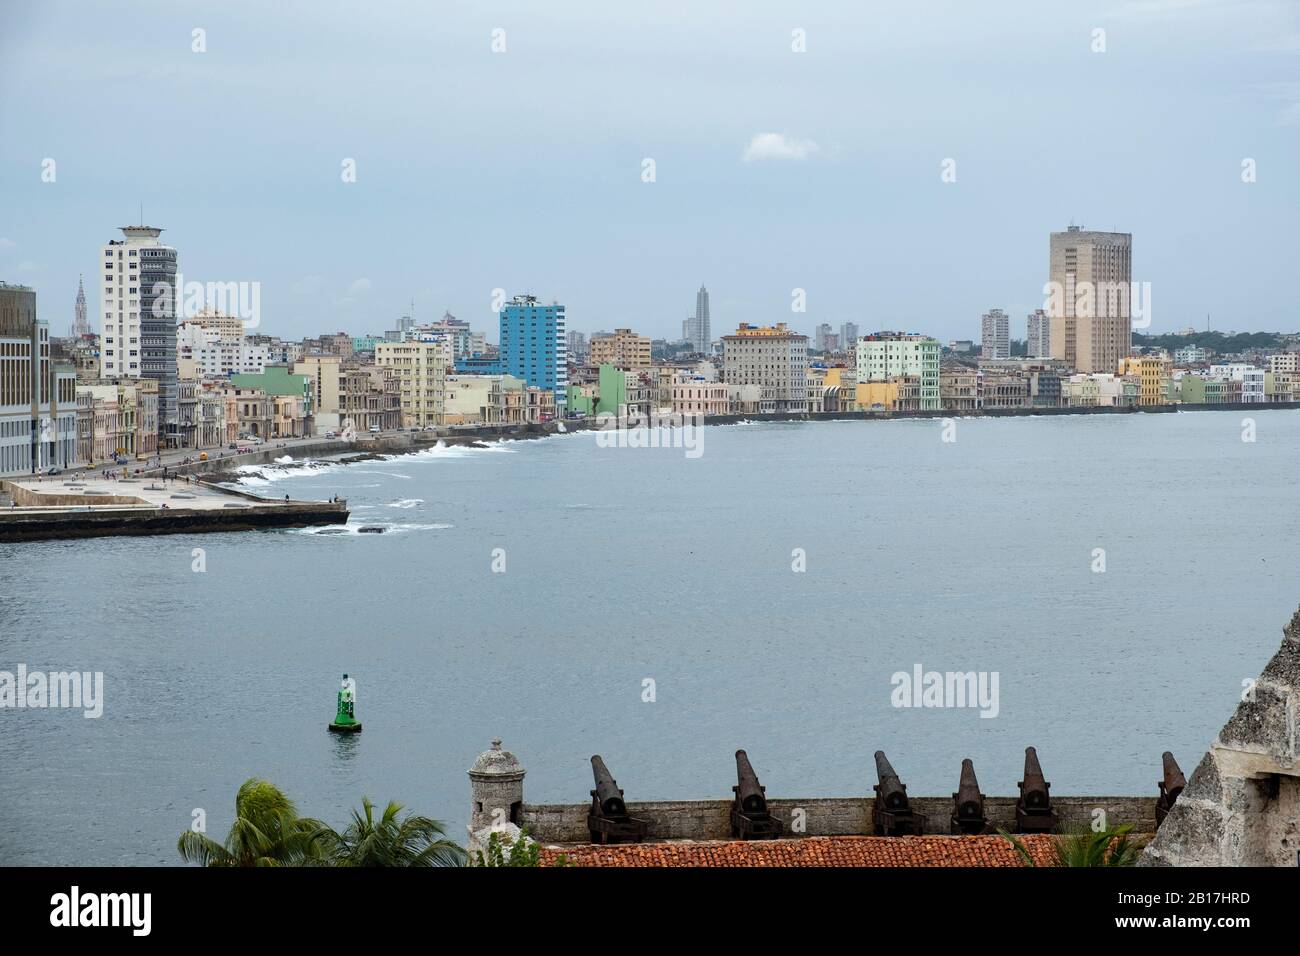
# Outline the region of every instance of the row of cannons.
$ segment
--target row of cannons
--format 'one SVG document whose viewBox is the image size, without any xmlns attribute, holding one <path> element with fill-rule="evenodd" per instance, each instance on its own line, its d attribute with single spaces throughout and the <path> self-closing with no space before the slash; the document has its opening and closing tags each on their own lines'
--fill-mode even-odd
<svg viewBox="0 0 1300 956">
<path fill-rule="evenodd" d="M 593 843 L 642 842 L 647 836 L 648 822 L 629 815 L 620 789 L 599 754 L 591 758 L 595 783 L 587 825 Z M 882 750 L 874 752 L 878 782 L 873 787 L 872 827 L 876 836 L 924 835 L 927 817 L 913 808 L 904 785 Z M 732 836 L 744 840 L 781 838 L 784 824 L 770 813 L 765 792 L 744 750 L 735 751 L 738 783 L 732 788 L 734 795 L 730 816 Z M 1050 790 L 1034 747 L 1027 747 L 1022 780 L 1018 782 L 1019 795 L 1015 807 L 1015 832 L 1023 834 L 1055 832 L 1060 821 L 1051 804 Z M 980 790 L 972 760 L 963 759 L 957 792 L 953 794 L 948 833 L 955 835 L 975 835 L 993 832 L 985 811 L 985 796 Z M 1171 752 L 1162 754 L 1163 771 L 1156 808 L 1156 823 L 1158 828 L 1187 784 Z"/>
</svg>

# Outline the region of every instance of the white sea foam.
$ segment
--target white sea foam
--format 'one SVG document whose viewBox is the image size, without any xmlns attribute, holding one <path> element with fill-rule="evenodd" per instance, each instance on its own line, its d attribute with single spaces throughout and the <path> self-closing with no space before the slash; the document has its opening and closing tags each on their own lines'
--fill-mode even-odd
<svg viewBox="0 0 1300 956">
<path fill-rule="evenodd" d="M 394 508 L 405 509 L 413 508 L 423 503 L 423 499 L 414 498 L 412 499 L 402 499 L 389 503 L 388 507 Z"/>
</svg>

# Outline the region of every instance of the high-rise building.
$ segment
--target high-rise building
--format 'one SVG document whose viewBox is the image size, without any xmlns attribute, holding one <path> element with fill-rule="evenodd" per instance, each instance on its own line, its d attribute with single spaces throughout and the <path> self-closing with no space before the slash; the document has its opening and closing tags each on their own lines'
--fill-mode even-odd
<svg viewBox="0 0 1300 956">
<path fill-rule="evenodd" d="M 651 348 L 651 339 L 646 336 L 641 336 L 629 329 L 616 329 L 614 333 L 592 338 L 589 348 L 590 363 L 597 366 L 607 364 L 627 369 L 648 367 L 652 365 Z"/>
<path fill-rule="evenodd" d="M 1010 354 L 1009 317 L 1000 309 L 994 308 L 985 313 L 982 318 L 981 349 L 981 359 L 1008 359 Z"/>
<path fill-rule="evenodd" d="M 398 343 L 377 342 L 373 359 L 378 367 L 394 369 L 400 380 L 400 405 L 403 426 L 419 428 L 444 424 L 445 386 L 447 371 L 446 349 L 442 341 L 410 341 Z"/>
<path fill-rule="evenodd" d="M 761 410 L 792 412 L 807 410 L 808 336 L 789 330 L 783 322 L 773 327 L 758 327 L 742 323 L 735 334 L 723 337 L 723 372 L 726 383 L 732 387 L 757 386 L 760 394 L 757 400 Z"/>
<path fill-rule="evenodd" d="M 1048 301 L 1049 305 L 1051 357 L 1062 360 L 1081 373 L 1113 373 L 1121 359 L 1128 355 L 1131 347 L 1131 234 L 1090 231 L 1072 225 L 1064 232 L 1051 233 L 1050 241 Z"/>
<path fill-rule="evenodd" d="M 36 294 L 31 288 L 0 282 L 0 474 L 33 474 L 54 466 L 65 468 L 77 462 L 77 435 L 76 374 L 74 366 L 56 361 L 52 351 L 47 323 L 36 319 Z"/>
<path fill-rule="evenodd" d="M 832 327 L 827 323 L 822 323 L 815 327 L 814 336 L 814 350 L 818 352 L 823 352 L 828 350 L 827 341 L 828 337 L 832 335 Z"/>
<path fill-rule="evenodd" d="M 102 332 L 101 361 L 103 378 L 148 378 L 158 381 L 158 404 L 159 447 L 177 445 L 178 395 L 176 324 L 177 292 L 176 288 L 177 250 L 160 242 L 161 228 L 140 225 L 123 227 L 124 240 L 111 240 L 102 250 L 100 319 Z"/>
<path fill-rule="evenodd" d="M 708 290 L 702 285 L 697 292 L 695 314 L 683 322 L 683 339 L 691 343 L 693 351 L 704 354 L 708 354 L 711 348 L 710 311 Z"/>
<path fill-rule="evenodd" d="M 857 380 L 859 384 L 906 379 L 916 379 L 918 410 L 940 410 L 940 343 L 933 338 L 913 333 L 883 331 L 858 338 L 856 353 Z"/>
<path fill-rule="evenodd" d="M 567 353 L 570 360 L 581 365 L 587 361 L 589 353 L 587 334 L 570 329 L 567 333 Z"/>
<path fill-rule="evenodd" d="M 859 328 L 857 324 L 852 322 L 846 322 L 841 325 L 840 336 L 840 343 L 843 348 L 847 350 L 851 350 L 855 348 L 856 342 L 859 336 Z"/>
<path fill-rule="evenodd" d="M 1051 358 L 1051 321 L 1046 311 L 1039 309 L 1027 315 L 1027 333 L 1026 338 L 1028 358 Z"/>
<path fill-rule="evenodd" d="M 84 289 L 84 277 L 79 275 L 79 286 L 74 308 L 74 322 L 72 328 L 72 337 L 78 339 L 91 333 L 87 315 L 87 307 Z"/>
<path fill-rule="evenodd" d="M 567 383 L 567 336 L 565 326 L 565 307 L 557 303 L 539 305 L 533 295 L 516 295 L 502 308 L 499 318 L 500 335 L 499 362 L 501 372 L 524 379 L 528 385 L 555 392 L 555 407 L 562 413 L 566 401 Z"/>
</svg>

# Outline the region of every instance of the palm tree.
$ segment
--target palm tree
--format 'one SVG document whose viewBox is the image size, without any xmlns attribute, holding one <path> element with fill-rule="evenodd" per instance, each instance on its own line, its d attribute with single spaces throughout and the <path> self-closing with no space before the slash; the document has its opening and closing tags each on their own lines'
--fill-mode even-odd
<svg viewBox="0 0 1300 956">
<path fill-rule="evenodd" d="M 403 806 L 392 800 L 388 803 L 378 821 L 374 818 L 374 805 L 368 797 L 363 797 L 362 812 L 352 811 L 352 821 L 341 834 L 330 831 L 324 836 L 325 865 L 356 867 L 425 867 L 465 865 L 466 853 L 458 844 L 444 838 L 444 826 L 438 821 L 428 817 L 409 814 L 399 820 Z"/>
<path fill-rule="evenodd" d="M 203 833 L 187 831 L 178 839 L 178 851 L 183 860 L 213 867 L 280 866 L 300 865 L 319 857 L 329 831 L 319 820 L 299 817 L 293 802 L 271 783 L 251 777 L 239 789 L 236 799 L 236 818 L 224 844 L 218 843 Z"/>
<path fill-rule="evenodd" d="M 1067 867 L 1114 867 L 1135 866 L 1145 846 L 1144 841 L 1130 841 L 1131 823 L 1119 826 L 1096 831 L 1086 828 L 1055 837 L 1052 841 L 1052 857 L 1049 865 Z M 1037 865 L 1022 841 L 1004 830 L 999 830 L 999 834 L 1010 842 L 1026 866 L 1032 867 Z"/>
</svg>

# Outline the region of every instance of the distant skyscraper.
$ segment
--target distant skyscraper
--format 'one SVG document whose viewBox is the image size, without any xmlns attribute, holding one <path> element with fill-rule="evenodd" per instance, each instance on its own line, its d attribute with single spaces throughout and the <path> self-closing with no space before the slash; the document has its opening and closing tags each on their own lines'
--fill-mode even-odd
<svg viewBox="0 0 1300 956">
<path fill-rule="evenodd" d="M 528 385 L 554 391 L 557 414 L 562 414 L 567 401 L 567 336 L 565 326 L 565 307 L 559 304 L 539 305 L 532 295 L 519 295 L 512 298 L 500 311 L 500 366 L 502 372 L 524 379 Z"/>
<path fill-rule="evenodd" d="M 1027 356 L 1031 358 L 1051 358 L 1051 323 L 1050 318 L 1044 310 L 1040 309 L 1028 315 L 1027 320 Z"/>
<path fill-rule="evenodd" d="M 814 333 L 814 350 L 820 352 L 828 350 L 828 339 L 832 334 L 832 327 L 827 323 L 822 323 L 817 326 Z"/>
<path fill-rule="evenodd" d="M 1051 357 L 1063 360 L 1080 373 L 1115 373 L 1120 360 L 1128 355 L 1131 347 L 1131 234 L 1087 231 L 1071 225 L 1066 232 L 1051 233 L 1049 265 L 1050 337 Z"/>
<path fill-rule="evenodd" d="M 853 349 L 859 336 L 859 328 L 856 323 L 846 322 L 841 325 L 840 338 L 840 343 L 842 347 L 849 350 Z"/>
<path fill-rule="evenodd" d="M 683 339 L 691 343 L 693 351 L 708 354 L 711 344 L 709 295 L 706 288 L 702 285 L 697 293 L 695 315 L 683 322 Z"/>
<path fill-rule="evenodd" d="M 1009 318 L 1001 309 L 992 309 L 982 316 L 981 357 L 987 359 L 1009 359 L 1010 355 Z"/>
<path fill-rule="evenodd" d="M 79 338 L 91 333 L 87 317 L 87 308 L 84 290 L 84 277 L 79 276 L 79 287 L 75 302 L 74 321 L 72 329 L 72 337 Z"/>
<path fill-rule="evenodd" d="M 587 359 L 589 350 L 586 334 L 575 330 L 569 330 L 567 334 L 567 351 L 569 359 L 577 363 L 584 363 Z"/>
<path fill-rule="evenodd" d="M 178 390 L 176 312 L 177 251 L 158 240 L 163 229 L 141 225 L 121 227 L 125 239 L 111 241 L 102 249 L 101 284 L 101 364 L 103 377 L 147 378 L 158 381 L 158 412 L 159 448 L 177 444 L 178 436 Z"/>
</svg>

